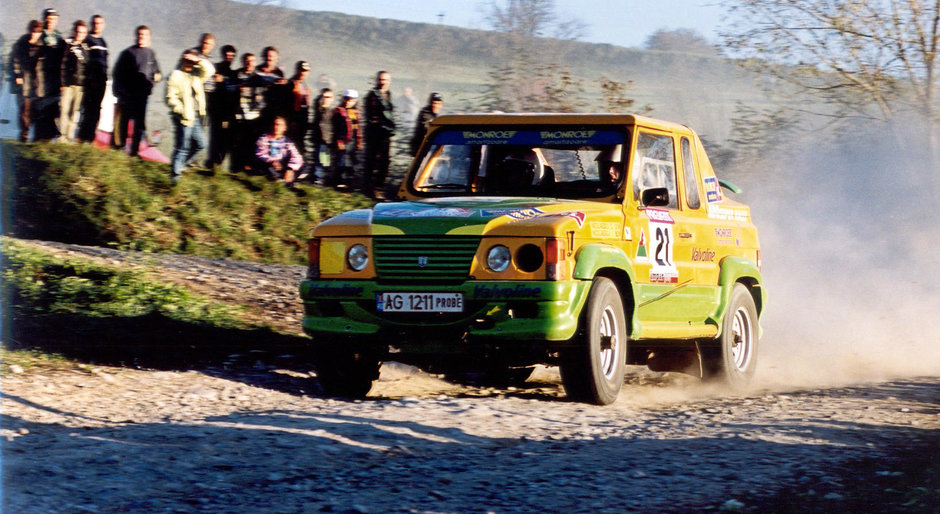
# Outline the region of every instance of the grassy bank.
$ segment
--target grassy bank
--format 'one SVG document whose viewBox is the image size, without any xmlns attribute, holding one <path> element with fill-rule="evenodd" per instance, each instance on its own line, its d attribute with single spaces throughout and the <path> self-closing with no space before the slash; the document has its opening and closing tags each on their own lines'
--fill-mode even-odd
<svg viewBox="0 0 940 514">
<path fill-rule="evenodd" d="M 32 367 L 60 367 L 83 363 L 177 369 L 220 362 L 230 355 L 256 348 L 298 350 L 305 346 L 306 338 L 284 335 L 244 321 L 240 307 L 210 301 L 183 288 L 155 281 L 147 277 L 145 270 L 104 266 L 85 259 L 59 257 L 28 247 L 8 238 L 1 238 L 2 261 L 3 348 L 1 372 L 7 372 L 13 364 L 25 369 Z"/>
<path fill-rule="evenodd" d="M 115 151 L 104 151 L 89 146 L 52 143 L 24 144 L 4 141 L 3 145 L 4 193 L 3 233 L 16 236 L 155 252 L 179 253 L 263 262 L 301 264 L 306 260 L 306 243 L 310 230 L 320 221 L 347 210 L 371 206 L 372 202 L 364 196 L 304 185 L 293 191 L 259 176 L 234 175 L 227 172 L 186 174 L 176 187 L 170 181 L 168 165 L 137 160 Z"/>
</svg>

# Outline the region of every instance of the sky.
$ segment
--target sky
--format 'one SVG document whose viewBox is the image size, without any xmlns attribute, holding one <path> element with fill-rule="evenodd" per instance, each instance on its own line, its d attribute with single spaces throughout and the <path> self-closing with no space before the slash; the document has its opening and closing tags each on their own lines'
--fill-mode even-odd
<svg viewBox="0 0 940 514">
<path fill-rule="evenodd" d="M 723 10 L 716 5 L 718 0 L 556 0 L 557 12 L 564 17 L 577 17 L 588 25 L 584 41 L 636 48 L 642 47 L 649 35 L 661 28 L 675 29 L 684 28 L 694 29 L 713 42 L 718 42 L 716 32 Z M 487 29 L 484 16 L 489 0 L 355 0 L 346 4 L 332 0 L 287 0 L 288 7 L 311 11 L 331 11 L 364 16 L 428 23 L 439 23 L 442 18 L 444 24 L 477 29 Z"/>
</svg>

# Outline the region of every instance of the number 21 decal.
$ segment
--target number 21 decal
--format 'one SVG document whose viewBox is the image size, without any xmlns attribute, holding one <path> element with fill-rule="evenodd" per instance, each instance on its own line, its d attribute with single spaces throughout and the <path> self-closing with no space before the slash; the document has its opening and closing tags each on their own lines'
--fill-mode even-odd
<svg viewBox="0 0 940 514">
<path fill-rule="evenodd" d="M 678 271 L 673 259 L 674 243 L 674 221 L 668 211 L 651 209 L 647 209 L 646 212 L 649 219 L 649 231 L 653 239 L 652 265 L 650 271 L 650 282 L 657 283 L 676 283 L 678 279 Z"/>
</svg>

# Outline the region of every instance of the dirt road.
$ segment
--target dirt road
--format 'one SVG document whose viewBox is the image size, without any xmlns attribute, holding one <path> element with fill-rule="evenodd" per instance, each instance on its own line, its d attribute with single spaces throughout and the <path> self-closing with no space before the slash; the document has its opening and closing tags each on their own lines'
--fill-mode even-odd
<svg viewBox="0 0 940 514">
<path fill-rule="evenodd" d="M 705 389 L 692 378 L 633 369 L 617 403 L 604 408 L 565 401 L 556 370 L 542 368 L 521 388 L 495 389 L 453 384 L 401 364 L 386 364 L 369 400 L 349 402 L 320 397 L 313 374 L 277 365 L 280 357 L 258 352 L 231 356 L 224 364 L 188 370 L 154 370 L 88 366 L 70 371 L 11 373 L 2 379 L 3 505 L 4 512 L 246 512 L 654 512 L 715 510 L 764 512 L 770 507 L 793 511 L 826 510 L 837 512 L 856 510 L 859 486 L 877 482 L 880 495 L 870 499 L 872 510 L 901 509 L 909 497 L 880 484 L 903 480 L 914 471 L 897 458 L 919 448 L 935 448 L 940 424 L 940 377 L 906 378 L 831 387 L 762 387 L 740 397 Z M 253 308 L 288 327 L 296 317 L 291 280 L 303 272 L 300 268 L 247 265 L 183 258 L 160 259 L 163 276 L 211 291 L 216 297 L 266 295 Z M 101 259 L 127 262 L 125 255 L 46 244 L 57 251 L 92 254 Z M 934 506 L 916 498 L 903 509 L 929 511 Z"/>
</svg>

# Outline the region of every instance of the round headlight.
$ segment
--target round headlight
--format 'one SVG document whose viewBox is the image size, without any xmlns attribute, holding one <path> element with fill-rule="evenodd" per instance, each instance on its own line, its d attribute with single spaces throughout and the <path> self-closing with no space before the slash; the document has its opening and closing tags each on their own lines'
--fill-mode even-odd
<svg viewBox="0 0 940 514">
<path fill-rule="evenodd" d="M 361 244 L 356 244 L 350 248 L 347 254 L 347 261 L 351 269 L 355 271 L 362 271 L 367 266 L 369 259 L 367 248 Z"/>
<path fill-rule="evenodd" d="M 507 247 L 502 245 L 495 245 L 489 249 L 486 260 L 489 269 L 495 272 L 501 272 L 507 269 L 511 260 L 511 253 Z"/>
</svg>

